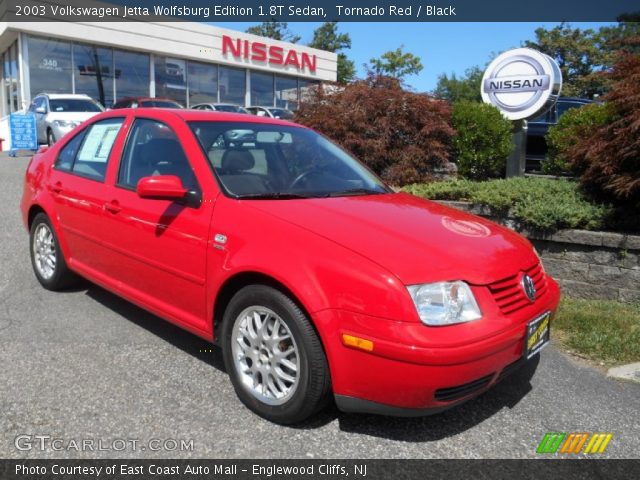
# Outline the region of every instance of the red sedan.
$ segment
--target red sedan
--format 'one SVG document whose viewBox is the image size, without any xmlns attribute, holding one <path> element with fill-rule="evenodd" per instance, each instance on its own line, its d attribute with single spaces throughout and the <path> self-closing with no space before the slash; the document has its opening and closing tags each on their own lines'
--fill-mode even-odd
<svg viewBox="0 0 640 480">
<path fill-rule="evenodd" d="M 71 284 L 77 274 L 222 347 L 226 367 L 239 398 L 254 412 L 277 423 L 297 423 L 318 411 L 333 396 L 340 410 L 408 415 L 438 412 L 479 394 L 539 352 L 548 341 L 550 324 L 559 300 L 559 287 L 545 272 L 529 241 L 500 225 L 403 193 L 394 193 L 359 162 L 316 132 L 288 122 L 236 114 L 139 108 L 109 111 L 93 117 L 52 147 L 35 155 L 28 166 L 21 205 L 25 225 L 30 233 L 30 252 L 36 278 L 46 289 L 59 290 Z"/>
</svg>

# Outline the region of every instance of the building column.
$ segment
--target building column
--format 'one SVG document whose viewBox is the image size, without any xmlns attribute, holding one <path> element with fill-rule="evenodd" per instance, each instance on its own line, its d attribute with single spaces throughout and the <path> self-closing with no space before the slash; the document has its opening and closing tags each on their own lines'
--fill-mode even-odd
<svg viewBox="0 0 640 480">
<path fill-rule="evenodd" d="M 246 68 L 248 69 L 245 69 L 245 102 L 244 106 L 247 107 L 251 105 L 251 80 L 250 69 Z"/>
<path fill-rule="evenodd" d="M 153 98 L 154 97 L 156 96 L 155 73 L 155 57 L 153 53 L 150 53 L 149 56 L 150 65 L 149 67 L 150 75 L 149 96 Z"/>
<path fill-rule="evenodd" d="M 31 102 L 30 89 L 30 76 L 29 67 L 28 44 L 25 33 L 19 32 L 18 39 L 18 56 L 17 63 L 19 67 L 20 97 L 22 109 L 27 109 Z"/>
</svg>

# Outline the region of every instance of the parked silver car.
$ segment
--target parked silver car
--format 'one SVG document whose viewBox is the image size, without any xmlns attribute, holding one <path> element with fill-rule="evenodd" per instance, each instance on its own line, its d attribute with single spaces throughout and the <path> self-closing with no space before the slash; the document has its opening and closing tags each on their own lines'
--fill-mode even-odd
<svg viewBox="0 0 640 480">
<path fill-rule="evenodd" d="M 197 110 L 212 111 L 216 111 L 227 112 L 248 114 L 249 113 L 244 107 L 237 105 L 233 104 L 217 103 L 202 103 L 200 104 L 194 105 L 190 108 Z"/>
<path fill-rule="evenodd" d="M 34 98 L 28 110 L 36 116 L 37 143 L 44 143 L 51 145 L 84 121 L 105 110 L 102 106 L 87 95 L 79 94 L 53 94 L 41 93 Z"/>
<path fill-rule="evenodd" d="M 251 106 L 246 108 L 250 113 L 257 116 L 274 118 L 278 119 L 289 120 L 293 119 L 294 115 L 293 112 L 287 109 L 278 107 L 258 106 Z"/>
</svg>

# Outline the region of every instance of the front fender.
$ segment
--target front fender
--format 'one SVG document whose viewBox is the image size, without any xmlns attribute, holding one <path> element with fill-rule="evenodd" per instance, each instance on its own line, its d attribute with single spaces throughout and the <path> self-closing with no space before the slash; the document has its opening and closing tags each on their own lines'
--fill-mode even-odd
<svg viewBox="0 0 640 480">
<path fill-rule="evenodd" d="M 397 277 L 379 265 L 358 253 L 303 228 L 251 207 L 248 201 L 240 201 L 221 196 L 215 208 L 211 238 L 218 234 L 227 235 L 226 243 L 217 245 L 213 239 L 210 251 L 209 272 L 211 295 L 213 299 L 222 285 L 230 278 L 244 272 L 257 272 L 275 279 L 292 292 L 310 314 L 327 309 L 338 309 L 401 321 L 419 321 L 407 290 Z"/>
</svg>

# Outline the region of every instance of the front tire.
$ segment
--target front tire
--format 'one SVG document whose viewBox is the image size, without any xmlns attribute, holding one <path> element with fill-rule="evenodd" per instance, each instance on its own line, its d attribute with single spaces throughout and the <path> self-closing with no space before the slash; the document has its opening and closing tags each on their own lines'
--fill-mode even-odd
<svg viewBox="0 0 640 480">
<path fill-rule="evenodd" d="M 30 252 L 32 265 L 36 278 L 44 288 L 55 291 L 63 289 L 73 284 L 76 279 L 75 275 L 68 269 L 55 232 L 47 215 L 43 213 L 38 213 L 31 224 L 30 235 Z"/>
<path fill-rule="evenodd" d="M 225 365 L 238 397 L 251 410 L 264 418 L 279 424 L 294 424 L 303 421 L 318 411 L 326 404 L 330 390 L 330 374 L 322 345 L 309 319 L 293 300 L 279 290 L 263 285 L 250 285 L 237 292 L 231 300 L 224 314 L 222 342 Z"/>
<path fill-rule="evenodd" d="M 52 146 L 56 141 L 55 137 L 51 129 L 48 129 L 47 132 L 47 144 L 48 146 Z"/>
</svg>

